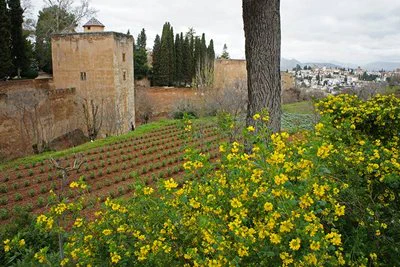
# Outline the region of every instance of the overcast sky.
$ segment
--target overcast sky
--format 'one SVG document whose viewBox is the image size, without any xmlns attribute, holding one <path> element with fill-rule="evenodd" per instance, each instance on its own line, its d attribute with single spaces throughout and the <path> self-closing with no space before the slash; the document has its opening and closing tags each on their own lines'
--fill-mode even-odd
<svg viewBox="0 0 400 267">
<path fill-rule="evenodd" d="M 294 58 L 303 62 L 338 62 L 362 64 L 374 61 L 400 61 L 400 0 L 281 0 L 282 34 L 282 56 L 289 59 Z M 106 26 L 106 30 L 124 32 L 129 29 L 135 38 L 142 28 L 146 28 L 148 39 L 148 46 L 152 46 L 156 34 L 161 32 L 163 23 L 167 21 L 171 22 L 175 32 L 186 32 L 189 27 L 193 27 L 199 35 L 205 31 L 207 39 L 214 38 L 216 54 L 220 53 L 225 42 L 232 58 L 244 58 L 244 38 L 241 0 L 140 0 L 91 0 L 92 7 L 98 10 L 97 17 Z M 44 0 L 31 0 L 36 11 L 42 8 Z"/>
</svg>

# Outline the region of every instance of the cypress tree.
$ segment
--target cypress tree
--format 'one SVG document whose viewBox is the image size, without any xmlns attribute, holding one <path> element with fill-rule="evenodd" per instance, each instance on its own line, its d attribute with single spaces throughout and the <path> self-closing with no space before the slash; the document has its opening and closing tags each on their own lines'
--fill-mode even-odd
<svg viewBox="0 0 400 267">
<path fill-rule="evenodd" d="M 164 24 L 161 39 L 161 46 L 159 56 L 159 64 L 160 70 L 158 80 L 159 78 L 159 85 L 169 85 L 170 67 L 170 41 L 169 43 L 170 35 L 170 25 L 168 22 Z"/>
<path fill-rule="evenodd" d="M 169 64 L 168 81 L 168 85 L 170 86 L 174 84 L 175 76 L 175 72 L 176 58 L 175 53 L 174 36 L 174 32 L 172 27 L 171 26 L 169 30 L 168 41 L 168 60 Z"/>
<path fill-rule="evenodd" d="M 147 50 L 146 49 L 147 41 L 147 37 L 145 31 L 145 29 L 143 28 L 138 36 L 137 41 L 137 47 L 140 48 Z"/>
<path fill-rule="evenodd" d="M 10 30 L 10 23 L 6 4 L 6 0 L 0 0 L 0 79 L 4 79 L 6 77 L 11 74 L 12 67 L 11 52 L 11 38 L 9 28 Z"/>
<path fill-rule="evenodd" d="M 190 44 L 189 48 L 190 52 L 190 83 L 191 83 L 195 75 L 196 68 L 195 51 L 195 39 L 194 35 L 191 35 L 190 38 Z"/>
<path fill-rule="evenodd" d="M 137 42 L 135 46 L 134 61 L 134 65 L 135 79 L 141 79 L 145 77 L 147 77 L 149 68 L 148 67 L 147 60 L 147 56 L 146 43 L 147 39 L 145 31 L 145 29 L 142 29 L 141 33 L 138 35 Z"/>
<path fill-rule="evenodd" d="M 175 54 L 176 58 L 175 63 L 175 82 L 178 86 L 182 83 L 183 79 L 183 35 L 182 33 L 180 34 L 176 34 L 175 41 Z"/>
<path fill-rule="evenodd" d="M 215 59 L 215 53 L 213 39 L 211 39 L 209 45 L 207 49 L 207 56 L 210 61 L 214 61 Z"/>
<path fill-rule="evenodd" d="M 230 59 L 230 56 L 227 50 L 228 50 L 228 48 L 226 44 L 224 44 L 223 49 L 223 51 L 220 57 L 218 58 L 223 59 Z"/>
<path fill-rule="evenodd" d="M 26 55 L 25 48 L 25 39 L 23 35 L 23 31 L 22 27 L 23 21 L 23 14 L 24 12 L 22 8 L 19 0 L 8 0 L 8 5 L 10 9 L 9 11 L 10 17 L 11 31 L 11 35 L 12 45 L 11 54 L 13 61 L 14 68 L 12 74 L 20 76 L 21 71 L 26 71 L 29 67 L 29 63 Z"/>
<path fill-rule="evenodd" d="M 197 73 L 197 72 L 201 70 L 201 61 L 202 49 L 201 40 L 197 35 L 194 42 L 194 77 Z"/>
<path fill-rule="evenodd" d="M 193 52 L 191 49 L 191 47 L 190 40 L 188 35 L 186 35 L 186 36 L 183 43 L 183 59 L 182 64 L 183 80 L 185 84 L 190 84 L 192 80 L 192 68 Z"/>
<path fill-rule="evenodd" d="M 203 32 L 201 40 L 200 53 L 200 70 L 202 71 L 204 69 L 207 55 L 207 48 L 205 36 L 205 32 L 204 34 Z"/>
<path fill-rule="evenodd" d="M 159 35 L 157 34 L 154 42 L 153 51 L 153 56 L 152 54 L 153 60 L 152 64 L 153 66 L 152 77 L 152 81 L 153 85 L 160 85 L 159 76 L 160 78 L 160 59 L 161 43 L 161 39 Z"/>
</svg>

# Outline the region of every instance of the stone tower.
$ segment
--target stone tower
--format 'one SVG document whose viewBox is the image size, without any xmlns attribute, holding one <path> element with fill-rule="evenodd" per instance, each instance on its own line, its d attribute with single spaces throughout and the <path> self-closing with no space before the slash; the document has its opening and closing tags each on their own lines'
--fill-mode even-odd
<svg viewBox="0 0 400 267">
<path fill-rule="evenodd" d="M 93 18 L 84 25 L 84 32 L 78 33 L 70 33 L 54 34 L 52 37 L 52 56 L 54 85 L 56 89 L 69 88 L 75 88 L 79 99 L 82 101 L 92 101 L 98 106 L 101 111 L 101 117 L 103 124 L 101 131 L 102 135 L 110 135 L 119 134 L 127 132 L 135 126 L 134 82 L 133 53 L 134 38 L 130 35 L 113 32 L 104 31 L 105 26 L 96 19 Z M 81 107 L 83 103 L 76 103 Z M 86 129 L 83 124 L 82 129 Z"/>
</svg>

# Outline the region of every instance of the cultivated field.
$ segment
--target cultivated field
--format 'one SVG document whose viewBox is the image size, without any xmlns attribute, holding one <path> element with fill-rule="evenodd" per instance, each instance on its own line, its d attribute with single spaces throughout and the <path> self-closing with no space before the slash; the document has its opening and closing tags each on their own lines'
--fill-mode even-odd
<svg viewBox="0 0 400 267">
<path fill-rule="evenodd" d="M 89 186 L 90 196 L 89 203 L 95 203 L 108 197 L 114 198 L 127 195 L 132 191 L 134 182 L 138 179 L 144 180 L 146 184 L 151 184 L 157 180 L 172 177 L 179 178 L 183 173 L 182 163 L 184 146 L 187 142 L 184 138 L 184 129 L 176 122 L 168 122 L 159 127 L 131 136 L 124 136 L 105 144 L 100 140 L 97 148 L 86 148 L 97 144 L 89 144 L 75 150 L 78 153 L 81 149 L 85 162 L 79 170 L 70 173 L 69 183 L 82 177 Z M 53 202 L 49 193 L 52 189 L 56 194 L 61 187 L 61 174 L 46 160 L 50 155 L 27 159 L 26 163 L 18 162 L 13 166 L 9 164 L 0 174 L 0 219 L 4 221 L 9 220 L 13 215 L 21 210 L 37 213 L 44 211 Z M 208 154 L 213 158 L 217 157 L 217 147 L 220 137 L 213 123 L 209 122 L 200 122 L 197 127 L 202 130 L 192 144 Z M 70 149 L 67 153 L 55 153 L 55 157 L 63 167 L 74 162 L 74 151 Z M 75 197 L 73 191 L 67 189 L 67 195 L 70 199 Z"/>
</svg>

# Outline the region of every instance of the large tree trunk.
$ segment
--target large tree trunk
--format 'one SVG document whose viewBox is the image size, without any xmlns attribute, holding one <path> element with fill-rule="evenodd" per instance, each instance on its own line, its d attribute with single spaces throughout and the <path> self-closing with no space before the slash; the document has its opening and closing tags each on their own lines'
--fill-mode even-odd
<svg viewBox="0 0 400 267">
<path fill-rule="evenodd" d="M 280 10 L 280 0 L 243 0 L 243 15 L 245 36 L 246 38 L 245 44 L 247 65 L 248 83 L 248 96 L 249 100 L 248 104 L 247 125 L 253 125 L 252 116 L 266 108 L 270 114 L 270 128 L 275 132 L 280 131 L 281 125 L 281 77 L 280 73 L 281 39 Z"/>
</svg>

